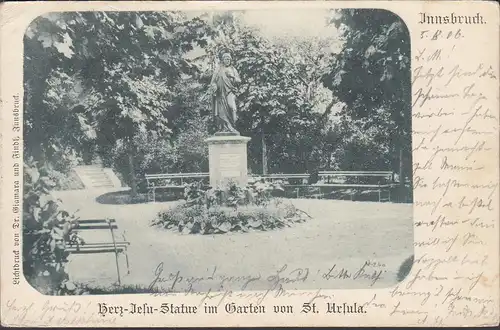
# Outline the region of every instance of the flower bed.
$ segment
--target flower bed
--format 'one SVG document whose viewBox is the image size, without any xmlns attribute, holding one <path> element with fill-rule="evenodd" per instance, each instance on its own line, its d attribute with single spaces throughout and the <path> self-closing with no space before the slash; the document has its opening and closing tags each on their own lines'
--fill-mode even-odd
<svg viewBox="0 0 500 330">
<path fill-rule="evenodd" d="M 190 205 L 185 202 L 166 211 L 159 213 L 158 218 L 154 220 L 153 225 L 159 226 L 186 234 L 218 234 L 230 232 L 246 232 L 258 230 L 265 231 L 279 228 L 288 227 L 295 223 L 303 222 L 307 219 L 307 215 L 289 203 L 283 203 L 277 200 L 265 206 L 261 205 L 247 205 L 236 208 L 226 207 L 215 207 L 207 208 L 201 205 Z"/>
<path fill-rule="evenodd" d="M 186 187 L 185 192 L 185 201 L 168 210 L 159 213 L 152 223 L 153 226 L 161 226 L 166 229 L 177 231 L 186 234 L 220 234 L 232 232 L 267 231 L 291 226 L 295 223 L 304 222 L 309 216 L 304 212 L 298 209 L 292 204 L 281 199 L 272 197 L 273 191 L 281 189 L 275 184 L 256 182 L 242 188 L 232 184 L 225 190 L 210 189 L 204 190 L 201 185 L 193 184 Z"/>
</svg>

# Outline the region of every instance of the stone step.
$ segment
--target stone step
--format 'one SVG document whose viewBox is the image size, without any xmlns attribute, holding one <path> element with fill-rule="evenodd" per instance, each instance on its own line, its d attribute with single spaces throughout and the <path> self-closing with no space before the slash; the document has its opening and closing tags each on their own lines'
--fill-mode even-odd
<svg viewBox="0 0 500 330">
<path fill-rule="evenodd" d="M 111 169 L 107 168 L 103 168 L 97 165 L 88 165 L 84 166 L 76 166 L 75 171 L 78 175 L 84 184 L 88 188 L 104 188 L 121 187 L 121 184 Z"/>
<path fill-rule="evenodd" d="M 89 182 L 91 182 L 95 184 L 104 183 L 108 183 L 112 184 L 112 181 L 108 179 L 103 179 L 99 180 L 89 180 Z"/>
<path fill-rule="evenodd" d="M 84 175 L 90 178 L 106 178 L 109 176 L 106 173 L 102 172 L 103 173 L 93 174 L 88 174 L 82 173 L 82 175 Z"/>
<path fill-rule="evenodd" d="M 81 171 L 80 173 L 85 175 L 92 176 L 106 175 L 105 172 L 101 171 Z"/>
<path fill-rule="evenodd" d="M 90 183 L 90 187 L 102 186 L 106 186 L 113 185 L 113 183 L 111 182 L 99 182 L 95 183 Z"/>
<path fill-rule="evenodd" d="M 101 182 L 105 181 L 107 182 L 111 182 L 111 180 L 108 180 L 110 179 L 106 177 L 92 178 L 87 177 L 88 180 L 92 182 Z"/>
<path fill-rule="evenodd" d="M 89 178 L 94 179 L 108 178 L 108 176 L 104 173 L 102 173 L 98 175 L 92 175 L 82 174 Z"/>
<path fill-rule="evenodd" d="M 82 171 L 81 173 L 86 175 L 93 176 L 105 175 L 107 174 L 103 171 Z"/>
</svg>

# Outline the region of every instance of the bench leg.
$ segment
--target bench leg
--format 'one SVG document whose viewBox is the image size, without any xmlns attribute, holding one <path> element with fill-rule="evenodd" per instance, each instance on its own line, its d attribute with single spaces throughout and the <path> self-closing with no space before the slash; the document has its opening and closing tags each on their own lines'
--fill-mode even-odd
<svg viewBox="0 0 500 330">
<path fill-rule="evenodd" d="M 155 192 L 156 188 L 149 188 L 150 190 L 148 192 L 148 202 L 155 202 L 156 200 Z"/>
<path fill-rule="evenodd" d="M 126 260 L 127 270 L 127 274 L 131 274 L 130 273 L 129 263 L 128 254 L 126 250 L 124 252 Z"/>
<path fill-rule="evenodd" d="M 118 285 L 121 286 L 121 279 L 119 265 L 118 256 L 118 252 L 115 252 L 116 267 L 117 271 Z"/>
<path fill-rule="evenodd" d="M 109 226 L 111 233 L 112 238 L 114 247 L 115 257 L 117 271 L 118 281 L 118 285 L 121 286 L 121 282 L 119 266 L 118 254 L 118 250 L 117 250 L 115 237 L 112 225 L 111 226 L 111 222 L 109 222 Z"/>
</svg>

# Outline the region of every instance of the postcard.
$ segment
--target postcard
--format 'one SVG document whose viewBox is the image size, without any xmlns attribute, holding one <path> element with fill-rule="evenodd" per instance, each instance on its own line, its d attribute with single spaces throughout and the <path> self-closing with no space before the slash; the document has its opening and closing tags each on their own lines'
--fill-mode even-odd
<svg viewBox="0 0 500 330">
<path fill-rule="evenodd" d="M 1 240 L 1 321 L 4 326 L 55 327 L 388 326 L 491 326 L 499 324 L 499 5 L 491 1 L 379 1 L 57 2 L 5 3 L 0 6 Z"/>
</svg>

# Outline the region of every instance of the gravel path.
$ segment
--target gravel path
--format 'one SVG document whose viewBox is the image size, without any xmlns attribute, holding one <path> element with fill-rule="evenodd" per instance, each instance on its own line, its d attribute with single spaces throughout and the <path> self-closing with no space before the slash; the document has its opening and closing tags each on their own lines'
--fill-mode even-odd
<svg viewBox="0 0 500 330">
<path fill-rule="evenodd" d="M 401 263 L 413 253 L 413 237 L 412 204 L 404 204 L 318 200 L 289 200 L 314 218 L 290 228 L 269 232 L 235 233 L 224 235 L 183 235 L 149 226 L 149 222 L 160 211 L 173 206 L 175 202 L 126 205 L 104 205 L 96 202 L 94 198 L 109 191 L 99 190 L 56 192 L 68 210 L 80 209 L 79 213 L 82 218 L 94 218 L 111 217 L 117 219 L 119 230 L 124 232 L 131 245 L 129 249 L 130 274 L 125 273 L 125 259 L 121 257 L 122 283 L 147 287 L 157 278 L 157 288 L 184 291 L 191 287 L 195 291 L 225 289 L 238 290 L 243 287 L 249 290 L 264 290 L 281 285 L 286 289 L 339 289 L 388 287 L 396 284 L 396 274 Z M 114 254 L 72 255 L 68 270 L 73 280 L 97 286 L 107 286 L 117 280 Z M 160 274 L 154 275 L 161 262 L 163 270 Z M 97 239 L 95 235 L 90 239 Z"/>
</svg>

